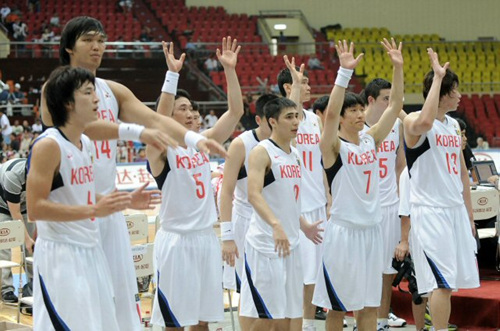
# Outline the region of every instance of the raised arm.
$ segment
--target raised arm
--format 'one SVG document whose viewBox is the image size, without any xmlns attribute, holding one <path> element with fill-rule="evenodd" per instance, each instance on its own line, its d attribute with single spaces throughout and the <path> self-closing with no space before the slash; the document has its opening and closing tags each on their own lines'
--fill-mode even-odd
<svg viewBox="0 0 500 331">
<path fill-rule="evenodd" d="M 347 41 L 340 41 L 335 45 L 340 62 L 340 66 L 334 86 L 330 95 L 328 104 L 325 111 L 325 122 L 320 142 L 320 148 L 322 153 L 324 168 L 330 168 L 335 162 L 340 149 L 340 141 L 338 134 L 340 119 L 340 115 L 345 95 L 345 91 L 355 67 L 357 66 L 364 54 L 360 54 L 354 59 L 354 42 L 348 46 Z"/>
<path fill-rule="evenodd" d="M 228 91 L 228 111 L 223 114 L 212 128 L 203 132 L 204 135 L 221 143 L 227 140 L 233 133 L 244 112 L 242 94 L 241 89 L 236 72 L 237 57 L 241 47 L 237 45 L 237 41 L 235 38 L 232 42 L 230 37 L 222 39 L 222 52 L 217 48 L 217 56 L 224 69 Z"/>
<path fill-rule="evenodd" d="M 248 187 L 248 198 L 250 203 L 261 218 L 273 228 L 273 235 L 275 242 L 275 251 L 277 251 L 279 255 L 284 257 L 290 255 L 290 244 L 286 234 L 278 218 L 274 214 L 262 195 L 262 193 L 266 171 L 271 167 L 271 161 L 267 152 L 262 146 L 256 146 L 251 152 L 249 156 Z"/>
<path fill-rule="evenodd" d="M 390 57 L 393 67 L 392 87 L 391 89 L 388 108 L 385 110 L 380 119 L 367 133 L 373 137 L 377 146 L 387 137 L 393 127 L 395 122 L 399 115 L 403 106 L 404 87 L 402 45 L 401 41 L 398 46 L 392 37 L 391 42 L 384 38 L 382 44 L 386 50 L 389 57 Z"/>
<path fill-rule="evenodd" d="M 302 80 L 304 76 L 305 65 L 303 64 L 300 65 L 299 71 L 296 70 L 295 58 L 293 56 L 291 62 L 290 62 L 286 54 L 283 58 L 286 65 L 289 70 L 292 77 L 292 85 L 290 97 L 290 100 L 294 101 L 296 105 L 302 105 L 301 100 L 301 90 Z M 300 118 L 302 116 L 300 109 L 299 110 Z"/>
<path fill-rule="evenodd" d="M 173 42 L 168 43 L 163 41 L 162 42 L 163 51 L 165 56 L 168 69 L 158 104 L 157 113 L 171 117 L 173 112 L 175 97 L 177 90 L 179 75 L 179 73 L 182 68 L 185 58 L 185 53 L 182 54 L 179 59 L 175 59 L 174 50 L 174 46 Z"/>
<path fill-rule="evenodd" d="M 438 54 L 434 52 L 431 48 L 427 50 L 434 73 L 432 85 L 426 98 L 421 112 L 417 114 L 414 113 L 407 116 L 404 121 L 405 140 L 408 147 L 413 147 L 417 142 L 421 135 L 424 134 L 432 128 L 433 123 L 437 116 L 440 96 L 440 90 L 443 78 L 445 76 L 447 68 L 449 67 L 449 62 L 446 62 L 442 67 L 439 63 Z"/>
<path fill-rule="evenodd" d="M 231 223 L 232 219 L 233 197 L 234 192 L 238 178 L 239 171 L 244 164 L 245 158 L 245 147 L 242 140 L 240 138 L 236 138 L 231 144 L 228 150 L 228 156 L 224 168 L 224 178 L 222 184 L 220 199 L 220 218 L 222 223 Z M 234 240 L 223 240 L 223 244 L 222 251 L 223 258 L 230 266 L 234 266 L 235 260 L 235 256 L 240 257 Z"/>
</svg>

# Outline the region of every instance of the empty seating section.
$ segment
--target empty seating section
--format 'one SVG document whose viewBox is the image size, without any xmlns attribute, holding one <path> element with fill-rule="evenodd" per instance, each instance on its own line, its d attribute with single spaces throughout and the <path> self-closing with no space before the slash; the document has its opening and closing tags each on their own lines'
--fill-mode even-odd
<svg viewBox="0 0 500 331">
<path fill-rule="evenodd" d="M 492 96 L 485 94 L 481 96 L 477 94 L 473 94 L 469 96 L 463 94 L 462 96 L 458 112 L 465 116 L 470 127 L 477 133 L 484 136 L 488 141 L 492 147 L 500 147 L 499 143 L 495 137 L 500 137 L 500 94 L 496 94 Z"/>
</svg>

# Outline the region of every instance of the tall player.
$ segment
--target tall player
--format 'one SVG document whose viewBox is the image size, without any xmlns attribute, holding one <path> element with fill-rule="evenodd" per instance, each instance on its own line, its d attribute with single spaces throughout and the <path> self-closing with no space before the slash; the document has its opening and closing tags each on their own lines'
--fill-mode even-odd
<svg viewBox="0 0 500 331">
<path fill-rule="evenodd" d="M 250 151 L 261 141 L 270 137 L 271 131 L 264 114 L 264 105 L 268 102 L 279 97 L 272 94 L 264 94 L 257 99 L 256 104 L 256 113 L 255 120 L 258 126 L 256 129 L 245 131 L 231 142 L 228 151 L 228 156 L 224 168 L 224 178 L 222 184 L 220 199 L 220 212 L 222 240 L 222 253 L 224 261 L 227 263 L 224 270 L 224 284 L 225 288 L 236 290 L 239 292 L 241 283 L 244 263 L 244 245 L 245 239 L 253 209 L 248 200 L 247 190 L 248 158 Z M 226 227 L 229 227 L 230 231 L 228 233 Z M 231 233 L 234 235 L 227 235 Z"/>
<path fill-rule="evenodd" d="M 93 145 L 89 139 L 82 134 L 87 124 L 97 119 L 98 101 L 94 86 L 94 77 L 90 71 L 80 68 L 61 67 L 52 73 L 44 89 L 45 99 L 56 128 L 47 129 L 35 142 L 28 162 L 27 199 L 30 220 L 37 221 L 38 236 L 34 258 L 34 328 L 38 330 L 120 330 L 115 313 L 115 304 L 108 264 L 99 241 L 98 226 L 94 218 L 102 217 L 127 208 L 131 201 L 130 193 L 122 192 L 113 192 L 105 196 L 96 196 L 95 189 L 93 159 Z"/>
<path fill-rule="evenodd" d="M 290 63 L 286 56 L 284 58 L 287 68 L 282 70 L 278 76 L 278 83 L 281 94 L 299 104 L 299 117 L 300 123 L 296 139 L 296 146 L 302 160 L 301 164 L 302 170 L 302 192 L 301 213 L 305 220 L 312 224 L 318 221 L 326 221 L 327 194 L 326 181 L 324 179 L 324 173 L 321 163 L 321 152 L 319 147 L 322 125 L 320 118 L 313 113 L 302 109 L 302 104 L 310 100 L 310 91 L 309 80 L 306 73 L 302 70 L 296 70 L 294 59 Z M 316 307 L 311 304 L 317 272 L 321 262 L 321 245 L 315 245 L 302 234 L 300 235 L 304 280 L 304 330 L 314 330 L 314 322 Z"/>
<path fill-rule="evenodd" d="M 378 158 L 376 150 L 391 130 L 403 105 L 403 58 L 401 52 L 402 45 L 397 46 L 394 40 L 390 42 L 384 39 L 383 44 L 393 64 L 393 86 L 391 90 L 389 105 L 379 121 L 360 137 L 359 133 L 364 127 L 365 118 L 363 101 L 357 95 L 350 93 L 343 97 L 354 69 L 361 59 L 362 53 L 354 59 L 354 45 L 340 42 L 336 46 L 341 66 L 327 106 L 325 125 L 320 147 L 322 152 L 324 166 L 330 183 L 333 203 L 330 212 L 330 220 L 327 224 L 325 232 L 323 266 L 319 271 L 313 300 L 314 304 L 331 309 L 327 318 L 327 330 L 342 330 L 345 311 L 357 311 L 357 325 L 359 330 L 375 330 L 377 308 L 380 304 L 383 265 L 382 250 L 381 216 L 378 179 Z"/>
<path fill-rule="evenodd" d="M 394 276 L 397 272 L 392 266 L 392 259 L 394 255 L 394 251 L 401 238 L 401 223 L 398 213 L 399 202 L 398 193 L 398 183 L 399 177 L 406 164 L 403 141 L 403 131 L 402 122 L 398 119 L 389 134 L 379 146 L 377 152 L 379 171 L 380 186 L 379 190 L 382 213 L 382 222 L 384 267 L 381 305 L 378 312 L 378 321 L 377 330 L 385 330 L 389 329 L 388 318 L 390 311 L 390 305 L 392 293 L 392 283 Z M 366 124 L 363 133 L 367 131 L 380 120 L 382 115 L 389 105 L 391 83 L 381 78 L 377 78 L 368 83 L 362 95 L 365 104 Z M 402 323 L 406 324 L 405 320 L 399 319 Z"/>
<path fill-rule="evenodd" d="M 121 84 L 112 81 L 96 78 L 96 92 L 100 100 L 98 116 L 101 120 L 90 124 L 84 132 L 93 140 L 96 148 L 95 172 L 97 193 L 104 194 L 115 191 L 117 141 L 108 139 L 141 140 L 162 149 L 168 144 L 176 144 L 166 133 L 167 132 L 178 141 L 185 141 L 191 146 L 196 146 L 206 151 L 210 140 L 201 140 L 201 136 L 189 131 L 171 119 L 159 115 L 140 102 L 128 88 Z M 117 315 L 121 330 L 141 330 L 138 291 L 129 237 L 123 214 L 120 212 L 98 220 L 102 244 L 111 269 L 114 290 L 116 295 Z M 106 34 L 100 21 L 90 17 L 75 17 L 67 23 L 61 35 L 60 48 L 60 63 L 74 67 L 83 67 L 95 74 L 100 65 L 105 48 Z M 176 88 L 178 73 L 167 72 L 166 81 L 162 89 L 168 91 Z M 54 125 L 42 95 L 42 118 L 45 125 Z M 146 195 L 149 193 L 141 190 L 134 195 Z M 141 125 L 123 123 L 117 125 L 118 121 L 137 123 Z M 162 93 L 162 97 L 168 93 Z"/>
<path fill-rule="evenodd" d="M 165 153 L 148 145 L 147 154 L 151 171 L 162 193 L 162 202 L 160 212 L 161 224 L 155 239 L 155 257 L 157 273 L 157 290 L 154 300 L 152 323 L 170 328 L 182 328 L 189 325 L 194 330 L 208 330 L 208 322 L 216 322 L 224 319 L 223 310 L 221 255 L 220 247 L 213 229 L 217 216 L 211 185 L 210 163 L 207 155 L 190 147 L 182 146 L 175 148 L 169 147 Z M 236 42 L 229 37 L 222 40 L 222 53 L 218 48 L 217 57 L 223 66 L 228 86 L 228 111 L 216 123 L 212 128 L 204 131 L 203 135 L 222 142 L 229 138 L 243 113 L 243 103 L 241 91 L 236 72 L 237 57 L 240 49 Z M 163 114 L 172 118 L 189 129 L 192 125 L 191 102 L 186 96 L 170 94 L 167 99 L 173 100 L 173 105 L 165 105 L 168 112 Z M 172 44 L 165 52 L 169 69 L 182 65 L 182 59 L 174 59 Z"/>
<path fill-rule="evenodd" d="M 429 47 L 428 52 L 432 69 L 425 77 L 423 93 L 425 100 L 422 110 L 407 116 L 404 121 L 406 153 L 410 182 L 410 193 L 412 253 L 414 261 L 419 293 L 432 293 L 429 300 L 434 330 L 447 330 L 451 307 L 450 299 L 452 290 L 460 288 L 474 288 L 480 286 L 475 255 L 475 229 L 470 197 L 469 178 L 461 147 L 461 132 L 457 121 L 446 114 L 457 109 L 461 96 L 458 90 L 459 81 L 457 75 L 448 69 L 449 63 L 440 66 L 437 54 Z"/>
<path fill-rule="evenodd" d="M 240 318 L 242 330 L 302 330 L 302 318 L 303 294 L 302 287 L 303 281 L 299 239 L 300 229 L 315 243 L 321 243 L 319 223 L 310 224 L 300 216 L 301 176 L 300 160 L 296 149 L 290 145 L 297 134 L 299 123 L 299 112 L 295 103 L 287 98 L 279 98 L 268 102 L 265 106 L 265 115 L 272 132 L 270 138 L 261 142 L 249 153 L 248 198 L 255 211 L 252 215 L 245 242 L 245 270 L 242 281 Z"/>
</svg>

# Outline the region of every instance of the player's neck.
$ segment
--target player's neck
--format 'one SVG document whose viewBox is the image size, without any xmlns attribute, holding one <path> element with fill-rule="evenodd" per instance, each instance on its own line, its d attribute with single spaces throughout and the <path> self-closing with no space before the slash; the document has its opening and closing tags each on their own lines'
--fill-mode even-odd
<svg viewBox="0 0 500 331">
<path fill-rule="evenodd" d="M 70 142 L 74 145 L 79 149 L 81 149 L 82 148 L 81 143 L 81 137 L 83 133 L 83 128 L 74 126 L 70 122 L 65 125 L 58 128 Z"/>
<path fill-rule="evenodd" d="M 365 121 L 370 127 L 377 123 L 380 119 L 383 113 L 383 110 L 382 112 L 378 112 L 376 111 L 371 107 L 367 107 L 365 113 Z"/>
<path fill-rule="evenodd" d="M 268 138 L 270 139 L 275 143 L 284 151 L 287 153 L 289 153 L 291 152 L 291 148 L 290 146 L 291 142 L 289 138 L 281 137 L 275 134 L 270 134 L 272 135 Z"/>
<path fill-rule="evenodd" d="M 264 133 L 261 127 L 257 127 L 255 130 L 255 132 L 259 141 L 261 141 L 265 139 L 269 138 L 269 136 L 264 134 Z"/>
<path fill-rule="evenodd" d="M 359 137 L 359 131 L 354 129 L 349 129 L 342 127 L 341 128 L 338 134 L 340 138 L 341 138 L 349 142 L 359 145 L 360 140 Z"/>
<path fill-rule="evenodd" d="M 91 67 L 87 65 L 85 65 L 81 63 L 77 63 L 72 61 L 70 64 L 71 67 L 78 67 L 86 69 L 93 73 L 94 76 L 96 76 L 96 73 L 98 68 L 96 67 Z"/>
<path fill-rule="evenodd" d="M 437 114 L 436 119 L 442 122 L 444 122 L 445 118 L 445 115 L 449 112 L 451 111 L 449 110 L 447 110 L 442 108 L 438 108 L 438 110 Z"/>
</svg>

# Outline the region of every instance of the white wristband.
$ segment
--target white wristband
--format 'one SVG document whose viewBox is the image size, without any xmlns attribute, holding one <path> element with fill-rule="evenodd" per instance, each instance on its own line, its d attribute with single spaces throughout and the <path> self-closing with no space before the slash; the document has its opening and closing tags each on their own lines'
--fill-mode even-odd
<svg viewBox="0 0 500 331">
<path fill-rule="evenodd" d="M 233 225 L 230 221 L 224 221 L 220 223 L 221 235 L 221 240 L 224 241 L 234 240 Z"/>
<path fill-rule="evenodd" d="M 340 67 L 339 68 L 335 82 L 335 85 L 337 85 L 344 88 L 347 88 L 350 80 L 354 71 L 354 70 Z"/>
<path fill-rule="evenodd" d="M 195 149 L 199 148 L 197 146 L 197 145 L 199 141 L 208 139 L 206 137 L 193 131 L 188 131 L 185 135 L 184 140 L 187 147 L 191 147 Z"/>
<path fill-rule="evenodd" d="M 174 95 L 176 95 L 179 77 L 179 73 L 168 71 L 167 72 L 165 78 L 165 80 L 161 90 L 162 92 Z"/>
<path fill-rule="evenodd" d="M 145 127 L 141 125 L 126 123 L 120 123 L 119 126 L 119 139 L 121 140 L 134 141 L 140 141 L 140 137 Z"/>
</svg>

